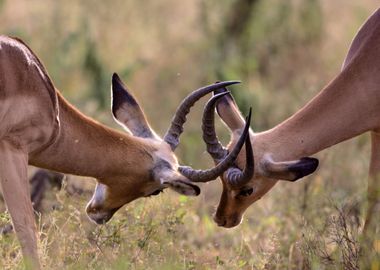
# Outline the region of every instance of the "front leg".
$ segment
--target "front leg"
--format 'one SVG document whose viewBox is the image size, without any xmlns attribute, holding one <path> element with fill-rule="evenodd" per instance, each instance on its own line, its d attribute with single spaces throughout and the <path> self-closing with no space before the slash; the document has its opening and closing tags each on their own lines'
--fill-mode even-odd
<svg viewBox="0 0 380 270">
<path fill-rule="evenodd" d="M 0 144 L 0 181 L 4 199 L 8 210 L 11 216 L 14 229 L 21 245 L 22 252 L 27 263 L 30 266 L 34 268 L 40 268 L 37 249 L 37 240 L 36 227 L 34 218 L 34 214 L 30 198 L 29 185 L 27 175 L 28 156 L 26 152 L 10 143 L 2 141 Z"/>
<path fill-rule="evenodd" d="M 379 209 L 378 209 L 380 201 L 380 133 L 373 131 L 371 134 L 371 143 L 372 141 L 371 150 L 370 171 L 369 175 L 368 186 L 368 208 L 365 222 L 364 231 L 366 232 L 370 227 L 378 225 L 378 221 L 380 217 Z"/>
</svg>

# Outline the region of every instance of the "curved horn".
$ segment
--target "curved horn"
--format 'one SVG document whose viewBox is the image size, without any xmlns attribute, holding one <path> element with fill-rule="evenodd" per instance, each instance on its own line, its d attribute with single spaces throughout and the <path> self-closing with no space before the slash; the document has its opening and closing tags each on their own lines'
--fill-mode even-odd
<svg viewBox="0 0 380 270">
<path fill-rule="evenodd" d="M 238 187 L 242 186 L 246 184 L 250 181 L 254 174 L 254 160 L 253 149 L 251 143 L 249 133 L 248 135 L 245 142 L 246 157 L 246 161 L 244 171 L 242 171 L 238 168 L 234 167 L 235 168 L 229 168 L 226 172 L 226 179 L 229 184 L 233 186 L 238 186 Z"/>
<path fill-rule="evenodd" d="M 163 140 L 170 145 L 172 150 L 175 150 L 179 143 L 179 137 L 183 130 L 183 125 L 186 121 L 186 116 L 189 112 L 194 103 L 202 97 L 211 92 L 217 89 L 231 85 L 236 84 L 241 82 L 238 81 L 226 81 L 203 87 L 193 92 L 186 97 L 181 103 L 177 109 L 175 114 L 172 120 L 171 125 L 165 135 Z"/>
<path fill-rule="evenodd" d="M 207 182 L 215 179 L 233 165 L 244 143 L 249 135 L 249 130 L 251 118 L 251 109 L 247 118 L 245 126 L 243 132 L 233 150 L 228 154 L 226 158 L 215 167 L 211 169 L 205 170 L 195 170 L 189 167 L 185 166 L 181 166 L 177 169 L 185 176 L 189 179 L 194 182 Z"/>
<path fill-rule="evenodd" d="M 216 104 L 219 99 L 229 93 L 228 91 L 213 96 L 207 103 L 204 110 L 202 121 L 203 139 L 207 147 L 207 151 L 211 156 L 214 160 L 216 164 L 220 163 L 228 154 L 228 151 L 219 141 L 215 131 L 215 124 L 214 117 Z"/>
</svg>

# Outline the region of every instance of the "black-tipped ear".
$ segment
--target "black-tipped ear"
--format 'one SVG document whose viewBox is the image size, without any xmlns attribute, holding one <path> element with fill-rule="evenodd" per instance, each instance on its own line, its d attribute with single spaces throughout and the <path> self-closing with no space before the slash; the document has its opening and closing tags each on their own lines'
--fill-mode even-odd
<svg viewBox="0 0 380 270">
<path fill-rule="evenodd" d="M 130 94 L 127 88 L 115 72 L 112 77 L 112 111 L 113 115 L 117 122 L 131 131 L 133 135 L 140 137 L 147 138 L 156 138 L 158 137 L 150 127 L 142 110 L 135 98 Z"/>
<path fill-rule="evenodd" d="M 305 157 L 303 158 L 302 158 L 296 163 L 288 167 L 288 170 L 295 175 L 295 179 L 292 181 L 295 181 L 314 172 L 317 168 L 319 164 L 319 160 L 315 158 Z"/>
<path fill-rule="evenodd" d="M 319 160 L 315 158 L 305 157 L 295 161 L 279 162 L 267 161 L 265 164 L 266 175 L 270 178 L 281 180 L 291 181 L 295 181 L 314 172 L 317 168 L 319 164 Z"/>
<path fill-rule="evenodd" d="M 201 191 L 199 187 L 195 185 L 188 181 L 183 181 L 185 180 L 177 179 L 179 180 L 175 180 L 164 182 L 162 183 L 166 185 L 175 191 L 180 194 L 188 196 L 197 196 L 199 195 Z"/>
<path fill-rule="evenodd" d="M 188 196 L 198 196 L 200 193 L 200 188 L 194 184 L 189 180 L 178 172 L 172 169 L 170 165 L 167 161 L 162 160 L 157 163 L 152 171 L 153 178 L 160 184 L 172 189 L 178 193 Z"/>
<path fill-rule="evenodd" d="M 118 109 L 122 108 L 122 106 L 126 103 L 130 106 L 138 106 L 139 108 L 139 105 L 133 96 L 128 92 L 127 88 L 120 78 L 117 73 L 113 73 L 112 78 L 112 112 L 115 117 L 116 117 L 116 113 Z"/>
</svg>

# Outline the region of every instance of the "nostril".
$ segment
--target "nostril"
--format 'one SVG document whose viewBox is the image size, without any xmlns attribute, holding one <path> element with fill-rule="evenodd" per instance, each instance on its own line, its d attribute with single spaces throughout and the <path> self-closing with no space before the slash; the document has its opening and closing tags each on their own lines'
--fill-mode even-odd
<svg viewBox="0 0 380 270">
<path fill-rule="evenodd" d="M 216 222 L 218 226 L 222 226 L 222 227 L 226 225 L 227 221 L 226 218 L 222 217 L 219 217 L 215 215 L 214 217 L 214 221 Z"/>
<path fill-rule="evenodd" d="M 220 220 L 218 224 L 218 226 L 224 227 L 226 225 L 227 221 L 226 219 L 222 219 L 224 220 Z"/>
</svg>

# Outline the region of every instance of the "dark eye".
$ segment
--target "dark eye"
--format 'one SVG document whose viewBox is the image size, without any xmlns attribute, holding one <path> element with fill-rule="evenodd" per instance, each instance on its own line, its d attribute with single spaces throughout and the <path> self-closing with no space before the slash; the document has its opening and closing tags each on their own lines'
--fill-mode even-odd
<svg viewBox="0 0 380 270">
<path fill-rule="evenodd" d="M 239 192 L 237 196 L 243 197 L 247 197 L 250 196 L 253 192 L 253 188 L 247 188 L 245 189 L 244 189 Z"/>
<path fill-rule="evenodd" d="M 154 196 L 158 195 L 162 192 L 164 191 L 161 190 L 157 190 L 155 191 L 149 195 L 147 196 Z"/>
</svg>

